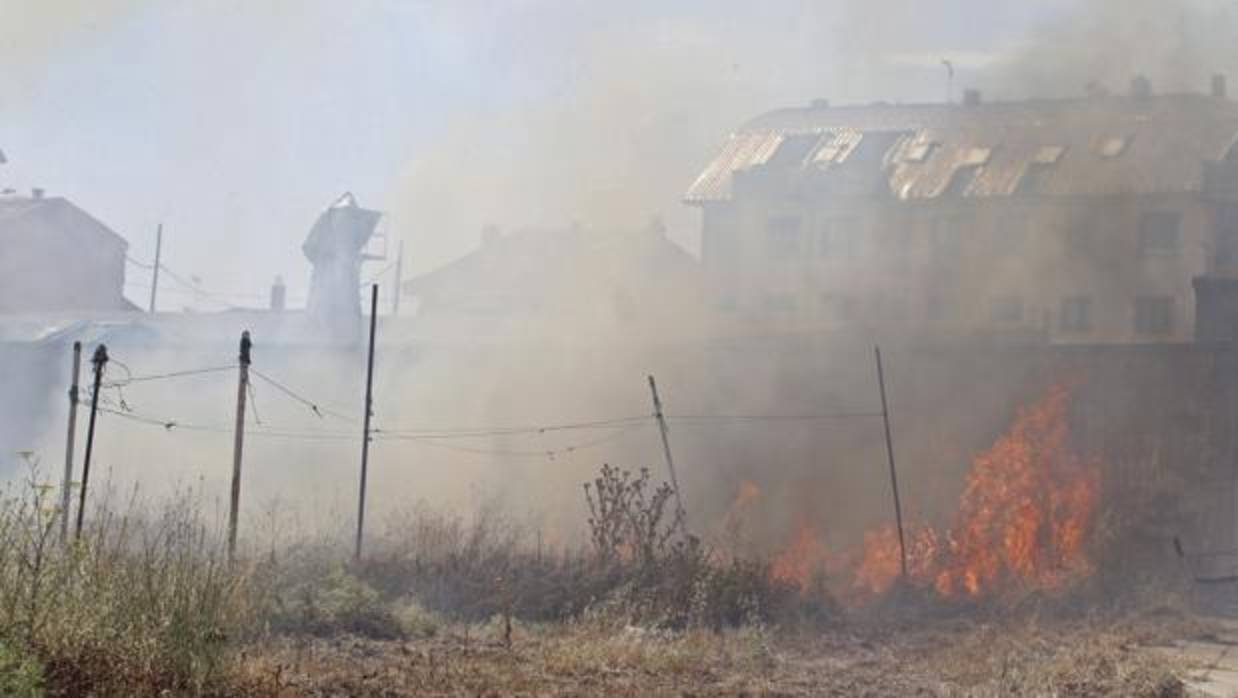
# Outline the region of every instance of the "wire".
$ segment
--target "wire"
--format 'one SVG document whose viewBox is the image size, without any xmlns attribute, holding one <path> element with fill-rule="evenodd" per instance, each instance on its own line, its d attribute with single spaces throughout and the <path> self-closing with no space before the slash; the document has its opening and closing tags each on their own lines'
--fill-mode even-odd
<svg viewBox="0 0 1238 698">
<path fill-rule="evenodd" d="M 157 267 L 166 274 L 172 280 L 193 292 L 197 296 L 206 300 L 211 300 L 227 308 L 232 309 L 236 307 L 222 298 L 220 295 L 207 291 L 194 282 L 187 280 L 163 264 L 161 262 Z"/>
<path fill-rule="evenodd" d="M 290 398 L 306 406 L 318 417 L 331 416 L 352 424 L 359 424 L 359 421 L 355 418 L 337 411 L 319 406 L 316 402 L 300 394 L 289 387 L 251 367 L 250 373 L 267 383 Z"/>
<path fill-rule="evenodd" d="M 259 426 L 264 425 L 259 413 L 259 412 L 254 384 L 252 381 L 247 381 L 246 386 L 250 401 L 251 413 L 255 423 Z"/>
<path fill-rule="evenodd" d="M 154 265 L 141 262 L 129 255 L 127 253 L 125 256 L 125 260 L 131 264 L 141 269 L 150 270 L 154 270 Z"/>
<path fill-rule="evenodd" d="M 881 412 L 857 412 L 853 413 L 815 414 L 793 415 L 666 415 L 666 419 L 671 422 L 694 422 L 698 423 L 719 422 L 739 422 L 820 421 L 876 418 L 884 416 Z"/>
<path fill-rule="evenodd" d="M 449 444 L 427 439 L 423 437 L 392 435 L 375 437 L 376 440 L 386 440 L 409 441 L 432 447 L 461 452 L 483 455 L 495 455 L 515 457 L 528 457 L 545 458 L 552 460 L 578 451 L 596 447 L 616 440 L 640 428 L 644 424 L 635 424 L 611 434 L 590 440 L 552 449 L 528 450 L 490 449 Z"/>
<path fill-rule="evenodd" d="M 539 434 L 564 431 L 608 429 L 624 428 L 653 418 L 649 415 L 583 422 L 534 426 L 526 426 L 483 428 L 444 428 L 440 429 L 416 428 L 388 428 L 374 429 L 373 432 L 390 435 L 415 437 L 419 439 L 441 439 L 507 436 L 525 434 Z"/>
<path fill-rule="evenodd" d="M 101 383 L 101 387 L 109 388 L 137 383 L 169 379 L 235 370 L 237 366 L 217 366 L 211 367 L 170 372 L 166 373 L 135 376 L 130 375 L 124 379 Z"/>
<path fill-rule="evenodd" d="M 131 410 L 117 409 L 100 406 L 98 411 L 143 424 L 160 427 L 169 432 L 174 430 L 226 434 L 234 433 L 234 429 L 229 427 L 188 423 L 173 419 L 160 419 L 135 413 Z M 356 440 L 359 435 L 340 432 L 317 432 L 265 427 L 258 429 L 248 429 L 244 432 L 247 437 L 252 436 L 275 438 L 284 438 L 308 440 Z M 82 405 L 89 406 L 89 402 L 81 402 Z"/>
</svg>

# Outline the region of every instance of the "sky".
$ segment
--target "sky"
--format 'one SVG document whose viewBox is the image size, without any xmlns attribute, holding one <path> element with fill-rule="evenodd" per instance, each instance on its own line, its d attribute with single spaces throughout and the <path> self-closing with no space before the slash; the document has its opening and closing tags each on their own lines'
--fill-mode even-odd
<svg viewBox="0 0 1238 698">
<path fill-rule="evenodd" d="M 0 40 L 6 65 L 0 72 L 0 146 L 10 162 L 0 166 L 0 187 L 39 188 L 71 199 L 128 239 L 134 259 L 150 262 L 157 224 L 165 226 L 164 263 L 183 277 L 196 277 L 217 299 L 198 299 L 169 283 L 161 310 L 262 304 L 273 277 L 283 275 L 294 302 L 305 295 L 309 271 L 299 246 L 318 213 L 346 190 L 388 214 L 384 226 L 391 240 L 405 242 L 407 274 L 430 270 L 473 249 L 486 222 L 508 229 L 576 223 L 599 228 L 634 228 L 657 216 L 677 241 L 692 249 L 697 218 L 678 199 L 730 130 L 763 111 L 823 97 L 836 102 L 943 100 L 942 57 L 959 65 L 959 87 L 1026 47 L 1030 35 L 1079 6 L 1066 0 L 944 0 L 931 4 L 902 0 L 807 2 L 803 0 L 592 3 L 543 0 L 429 2 L 384 0 L 300 1 L 0 0 Z M 132 267 L 128 295 L 144 305 L 148 272 Z M 362 276 L 392 275 L 389 265 L 373 263 Z"/>
</svg>

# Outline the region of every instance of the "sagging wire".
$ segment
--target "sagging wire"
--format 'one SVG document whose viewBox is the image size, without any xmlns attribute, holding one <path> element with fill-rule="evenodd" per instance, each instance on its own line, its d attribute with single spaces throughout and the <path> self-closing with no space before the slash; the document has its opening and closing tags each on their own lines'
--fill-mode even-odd
<svg viewBox="0 0 1238 698">
<path fill-rule="evenodd" d="M 225 426 L 207 425 L 184 422 L 173 419 L 162 419 L 100 405 L 98 411 L 143 424 L 160 427 L 169 432 L 175 431 L 185 431 L 224 434 L 233 434 L 234 428 Z M 250 429 L 245 432 L 246 436 L 252 436 L 309 440 L 355 440 L 358 435 L 342 432 L 304 431 L 267 427 L 259 429 Z M 88 402 L 83 401 L 78 404 L 89 406 Z"/>
<path fill-rule="evenodd" d="M 121 386 L 126 386 L 130 384 L 180 378 L 236 370 L 236 365 L 229 365 L 177 371 L 158 374 L 141 375 L 137 376 L 130 375 L 123 379 L 101 383 L 101 387 L 111 388 Z"/>
<path fill-rule="evenodd" d="M 247 392 L 249 397 L 249 403 L 251 408 L 250 412 L 256 425 L 261 426 L 263 425 L 259 412 L 254 384 L 251 380 L 246 383 Z"/>
<path fill-rule="evenodd" d="M 884 415 L 880 412 L 844 412 L 842 413 L 818 414 L 753 415 L 666 415 L 667 422 L 697 423 L 720 422 L 781 422 L 823 421 L 838 420 L 879 418 Z"/>
<path fill-rule="evenodd" d="M 306 406 L 317 416 L 321 419 L 330 416 L 355 425 L 360 424 L 359 420 L 341 412 L 320 406 L 317 402 L 306 397 L 284 384 L 251 367 L 250 373 L 273 387 L 288 397 Z"/>
<path fill-rule="evenodd" d="M 556 448 L 535 450 L 496 449 L 455 445 L 423 437 L 392 435 L 377 435 L 376 440 L 392 440 L 415 443 L 436 448 L 481 455 L 492 455 L 516 457 L 544 458 L 552 462 L 560 457 L 606 444 L 619 439 L 642 427 L 646 424 L 634 424 L 613 433 L 594 439 Z"/>
<path fill-rule="evenodd" d="M 643 415 L 600 420 L 558 424 L 484 428 L 377 428 L 373 430 L 375 434 L 389 435 L 393 437 L 405 437 L 428 440 L 443 439 L 477 438 L 520 435 L 524 434 L 535 435 L 564 431 L 611 429 L 621 429 L 652 420 L 652 416 Z"/>
</svg>

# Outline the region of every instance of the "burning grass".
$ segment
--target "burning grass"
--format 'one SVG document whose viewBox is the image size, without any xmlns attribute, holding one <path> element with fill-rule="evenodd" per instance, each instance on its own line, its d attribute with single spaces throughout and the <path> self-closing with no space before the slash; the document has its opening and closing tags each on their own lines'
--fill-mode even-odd
<svg viewBox="0 0 1238 698">
<path fill-rule="evenodd" d="M 654 485 L 648 472 L 605 467 L 587 487 L 588 546 L 548 550 L 494 509 L 466 518 L 420 509 L 394 521 L 361 564 L 351 564 L 346 538 L 293 542 L 228 565 L 217 529 L 203 521 L 192 493 L 162 509 L 94 507 L 82 542 L 63 546 L 56 541 L 60 515 L 38 477 L 0 503 L 0 693 L 7 695 L 420 695 L 1138 696 L 1182 696 L 1181 670 L 1144 645 L 1199 633 L 1187 613 L 1132 619 L 1128 609 L 1148 605 L 1132 598 L 1105 599 L 1085 593 L 1094 571 L 1099 465 L 1071 450 L 1064 420 L 1070 392 L 1057 387 L 1017 415 L 1009 430 L 973 461 L 953 524 L 944 530 L 921 524 L 908 529 L 908 576 L 901 578 L 897 531 L 888 526 L 867 532 L 861 551 L 837 556 L 803 520 L 786 547 L 766 560 L 703 543 L 669 512 L 670 488 Z M 760 488 L 744 482 L 727 518 L 750 516 L 759 505 Z M 1153 589 L 1146 597 L 1161 605 L 1164 592 Z"/>
<path fill-rule="evenodd" d="M 952 523 L 947 529 L 914 523 L 904 528 L 907 574 L 903 578 L 901 545 L 896 527 L 891 523 L 866 532 L 859 552 L 830 551 L 812 525 L 801 521 L 787 546 L 774 558 L 773 575 L 805 590 L 818 576 L 834 579 L 831 589 L 842 599 L 856 606 L 880 601 L 899 584 L 913 588 L 921 597 L 935 597 L 940 604 L 975 603 L 1007 596 L 1021 597 L 1033 594 L 1069 594 L 1087 582 L 1095 570 L 1092 546 L 1099 513 L 1100 465 L 1096 458 L 1080 455 L 1071 447 L 1067 419 L 1071 391 L 1063 386 L 1053 386 L 1035 403 L 1020 410 L 1006 432 L 987 450 L 974 456 Z M 737 499 L 753 500 L 752 483 L 744 482 Z"/>
</svg>

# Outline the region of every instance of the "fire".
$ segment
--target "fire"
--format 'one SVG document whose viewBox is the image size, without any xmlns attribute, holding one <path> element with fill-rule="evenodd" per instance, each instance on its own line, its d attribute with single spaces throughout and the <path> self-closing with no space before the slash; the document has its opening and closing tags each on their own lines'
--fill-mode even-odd
<svg viewBox="0 0 1238 698">
<path fill-rule="evenodd" d="M 889 524 L 865 534 L 862 557 L 854 575 L 853 589 L 865 595 L 880 595 L 889 590 L 901 573 L 900 548 L 895 525 Z M 914 581 L 934 578 L 937 560 L 941 549 L 937 532 L 929 526 L 921 526 L 905 532 L 908 562 L 908 577 Z"/>
<path fill-rule="evenodd" d="M 1086 545 L 1094 515 L 1100 478 L 1099 463 L 1078 455 L 1069 447 L 1066 415 L 1070 390 L 1057 385 L 1033 406 L 1020 411 L 1008 430 L 988 450 L 975 456 L 960 501 L 955 525 L 942 537 L 927 525 L 907 530 L 908 576 L 912 584 L 934 588 L 944 598 L 973 598 L 994 594 L 1012 586 L 1035 591 L 1057 591 L 1090 574 L 1093 568 Z M 897 533 L 892 525 L 866 533 L 861 561 L 854 576 L 854 588 L 869 594 L 884 594 L 898 578 L 901 566 Z"/>
<path fill-rule="evenodd" d="M 743 511 L 751 508 L 757 501 L 760 497 L 761 493 L 760 487 L 755 483 L 749 480 L 743 480 L 739 484 L 735 498 L 732 504 L 732 511 Z"/>
<path fill-rule="evenodd" d="M 801 522 L 791 543 L 773 559 L 770 570 L 771 578 L 796 585 L 802 591 L 807 591 L 817 575 L 824 572 L 828 558 L 828 550 L 824 543 L 818 538 L 815 527 L 806 522 Z"/>
<path fill-rule="evenodd" d="M 1058 385 L 1036 404 L 1020 412 L 1009 430 L 987 451 L 976 456 L 960 501 L 959 521 L 950 535 L 947 563 L 934 582 L 943 596 L 981 595 L 1010 581 L 1034 590 L 1056 590 L 1092 571 L 1085 543 L 1092 522 L 1100 479 L 1099 463 L 1076 454 L 1068 445 L 1067 409 L 1070 391 Z"/>
</svg>

